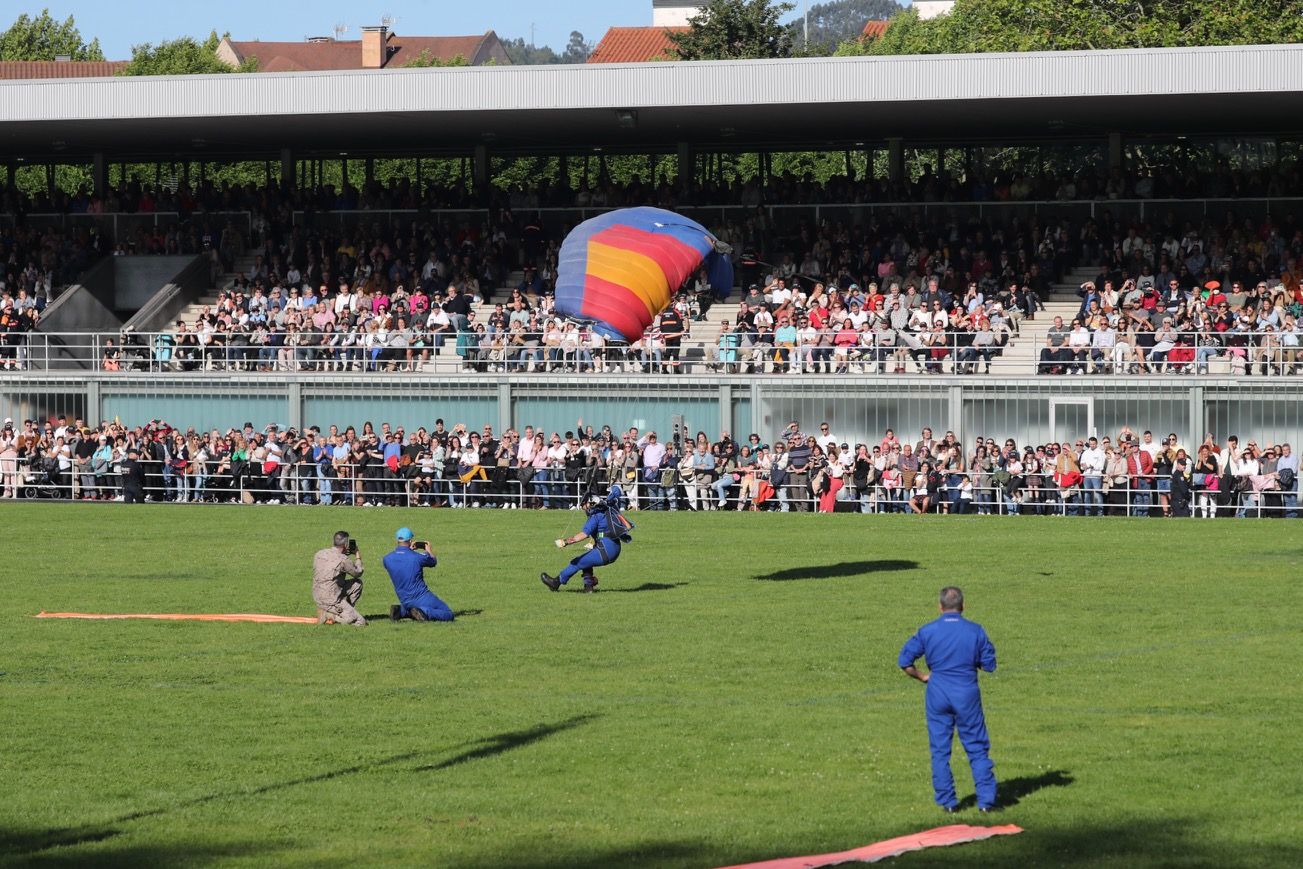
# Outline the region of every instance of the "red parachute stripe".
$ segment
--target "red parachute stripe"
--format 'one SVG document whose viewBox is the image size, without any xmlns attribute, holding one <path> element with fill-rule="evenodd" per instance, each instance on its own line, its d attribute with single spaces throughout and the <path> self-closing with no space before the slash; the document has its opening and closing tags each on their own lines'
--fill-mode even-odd
<svg viewBox="0 0 1303 869">
<path fill-rule="evenodd" d="M 594 275 L 585 275 L 584 297 L 581 313 L 584 318 L 608 323 L 622 334 L 636 336 L 642 333 L 651 322 L 651 316 L 643 300 L 627 287 L 607 281 Z"/>
<path fill-rule="evenodd" d="M 996 836 L 1013 835 L 1023 831 L 1020 827 L 1013 825 L 987 827 L 964 825 L 949 825 L 883 841 L 852 850 L 804 857 L 793 857 L 732 866 L 727 869 L 817 869 L 851 862 L 874 863 L 908 852 L 931 847 L 940 847 L 979 841 Z"/>
</svg>

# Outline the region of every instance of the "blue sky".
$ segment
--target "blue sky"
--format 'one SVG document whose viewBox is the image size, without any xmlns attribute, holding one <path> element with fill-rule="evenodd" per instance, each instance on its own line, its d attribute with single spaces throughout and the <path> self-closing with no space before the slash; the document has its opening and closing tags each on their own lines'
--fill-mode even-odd
<svg viewBox="0 0 1303 869">
<path fill-rule="evenodd" d="M 543 0 L 382 0 L 374 5 L 354 0 L 311 0 L 305 3 L 280 0 L 155 0 L 149 3 L 138 0 L 3 0 L 0 4 L 0 29 L 24 11 L 35 16 L 47 5 L 52 15 L 61 20 L 73 14 L 84 38 L 99 37 L 107 59 L 128 59 L 133 44 L 159 41 L 183 35 L 206 36 L 210 30 L 229 31 L 237 39 L 261 39 L 269 41 L 296 41 L 312 35 L 331 35 L 337 23 L 349 27 L 343 38 L 358 39 L 361 26 L 380 23 L 382 15 L 393 16 L 395 32 L 416 35 L 467 35 L 493 29 L 503 38 L 523 37 L 528 41 L 532 23 L 535 44 L 563 49 L 571 30 L 579 30 L 594 44 L 610 26 L 650 25 L 652 0 Z M 796 0 L 797 14 L 803 6 L 801 0 Z"/>
</svg>

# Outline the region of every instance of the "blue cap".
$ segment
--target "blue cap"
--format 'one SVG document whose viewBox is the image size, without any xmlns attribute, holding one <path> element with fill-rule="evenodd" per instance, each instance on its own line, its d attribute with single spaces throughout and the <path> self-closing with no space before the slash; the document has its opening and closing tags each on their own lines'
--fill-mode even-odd
<svg viewBox="0 0 1303 869">
<path fill-rule="evenodd" d="M 408 541 L 412 539 L 414 535 L 410 528 L 406 527 L 400 527 L 396 533 L 396 539 L 399 541 Z"/>
</svg>

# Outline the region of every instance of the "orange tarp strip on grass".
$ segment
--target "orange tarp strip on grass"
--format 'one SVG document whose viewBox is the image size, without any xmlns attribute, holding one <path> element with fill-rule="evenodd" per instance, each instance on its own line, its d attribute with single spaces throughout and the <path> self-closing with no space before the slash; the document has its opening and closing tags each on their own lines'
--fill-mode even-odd
<svg viewBox="0 0 1303 869">
<path fill-rule="evenodd" d="M 108 620 L 123 619 L 186 620 L 209 621 L 316 624 L 318 619 L 311 617 L 286 616 L 263 614 L 98 614 L 67 612 L 50 613 L 42 611 L 34 617 L 42 618 Z"/>
<path fill-rule="evenodd" d="M 949 825 L 891 839 L 848 851 L 804 857 L 792 857 L 733 866 L 726 869 L 813 869 L 851 862 L 873 863 L 908 852 L 926 848 L 954 845 L 983 840 L 995 836 L 1016 834 L 1022 832 L 1021 828 L 1015 825 L 988 827 L 964 825 Z"/>
</svg>

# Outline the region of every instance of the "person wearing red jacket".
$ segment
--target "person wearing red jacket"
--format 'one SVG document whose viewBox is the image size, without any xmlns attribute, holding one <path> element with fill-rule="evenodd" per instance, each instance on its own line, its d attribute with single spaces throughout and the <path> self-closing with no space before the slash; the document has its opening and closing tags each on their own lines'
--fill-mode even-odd
<svg viewBox="0 0 1303 869">
<path fill-rule="evenodd" d="M 1154 484 L 1154 465 L 1152 456 L 1146 451 L 1141 449 L 1135 441 L 1128 441 L 1125 446 L 1126 450 L 1126 466 L 1131 488 L 1131 510 L 1129 515 L 1148 516 L 1152 502 L 1151 492 Z"/>
</svg>

